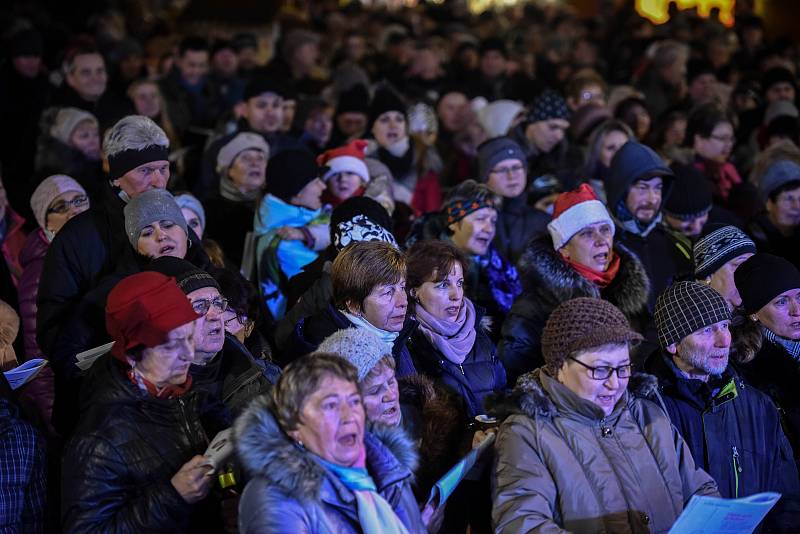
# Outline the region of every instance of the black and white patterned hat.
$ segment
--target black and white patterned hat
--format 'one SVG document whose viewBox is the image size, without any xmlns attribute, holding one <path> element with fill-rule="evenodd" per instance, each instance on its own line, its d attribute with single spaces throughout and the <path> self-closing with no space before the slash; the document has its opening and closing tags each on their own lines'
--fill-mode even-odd
<svg viewBox="0 0 800 534">
<path fill-rule="evenodd" d="M 716 290 L 704 284 L 692 281 L 683 281 L 675 284 L 663 292 L 657 299 L 654 316 L 660 345 L 664 348 L 681 341 L 689 335 L 703 328 L 725 320 L 731 320 L 731 314 L 725 300 Z"/>
<path fill-rule="evenodd" d="M 704 279 L 710 276 L 730 260 L 746 253 L 756 253 L 756 247 L 753 241 L 742 231 L 734 226 L 715 224 L 707 227 L 704 235 L 694 244 L 693 257 L 695 269 L 695 278 Z"/>
</svg>

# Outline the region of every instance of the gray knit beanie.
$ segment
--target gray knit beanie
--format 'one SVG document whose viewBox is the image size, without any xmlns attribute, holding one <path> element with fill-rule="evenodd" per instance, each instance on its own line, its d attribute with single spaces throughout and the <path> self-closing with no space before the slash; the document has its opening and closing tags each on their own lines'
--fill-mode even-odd
<svg viewBox="0 0 800 534">
<path fill-rule="evenodd" d="M 270 155 L 270 150 L 268 145 L 264 138 L 259 134 L 248 132 L 242 132 L 233 137 L 229 142 L 220 148 L 217 157 L 217 171 L 220 176 L 226 176 L 229 168 L 233 163 L 237 156 L 244 151 L 249 149 L 258 150 L 264 153 L 265 157 L 268 159 Z"/>
<path fill-rule="evenodd" d="M 99 125 L 97 119 L 90 113 L 80 109 L 72 107 L 61 108 L 56 114 L 54 121 L 50 129 L 50 135 L 55 138 L 68 145 L 70 144 L 70 139 L 75 128 L 83 121 L 91 121 L 95 126 Z"/>
<path fill-rule="evenodd" d="M 130 200 L 124 209 L 125 223 L 125 229 L 132 247 L 137 248 L 138 237 L 144 227 L 157 221 L 166 220 L 171 221 L 180 226 L 188 237 L 188 231 L 186 222 L 179 207 L 171 193 L 162 189 L 151 189 Z"/>
<path fill-rule="evenodd" d="M 337 331 L 325 338 L 316 351 L 322 353 L 332 353 L 338 355 L 356 367 L 358 372 L 358 381 L 362 382 L 373 368 L 386 356 L 392 357 L 391 351 L 386 344 L 374 334 L 363 329 L 353 328 L 348 328 Z"/>
<path fill-rule="evenodd" d="M 523 166 L 527 169 L 527 159 L 521 147 L 514 141 L 508 137 L 497 137 L 486 141 L 480 145 L 477 150 L 478 154 L 479 178 L 481 182 L 486 183 L 493 168 L 501 161 L 508 159 L 518 159 Z"/>
<path fill-rule="evenodd" d="M 791 160 L 779 160 L 772 164 L 762 176 L 759 182 L 759 191 L 761 196 L 761 200 L 766 203 L 772 193 L 782 186 L 790 182 L 796 181 L 800 181 L 800 165 Z"/>
<path fill-rule="evenodd" d="M 202 228 L 206 228 L 206 218 L 204 209 L 201 203 L 196 197 L 189 193 L 183 193 L 173 197 L 179 208 L 184 209 L 188 209 L 195 213 L 199 219 Z"/>
</svg>

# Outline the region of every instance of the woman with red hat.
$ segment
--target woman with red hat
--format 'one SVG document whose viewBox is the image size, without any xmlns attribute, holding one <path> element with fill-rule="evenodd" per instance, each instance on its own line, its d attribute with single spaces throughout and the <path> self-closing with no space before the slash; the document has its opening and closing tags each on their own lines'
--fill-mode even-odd
<svg viewBox="0 0 800 534">
<path fill-rule="evenodd" d="M 84 384 L 81 420 L 65 452 L 62 485 L 62 523 L 66 532 L 145 532 L 219 531 L 218 506 L 198 505 L 207 499 L 214 474 L 203 454 L 209 442 L 201 422 L 200 397 L 193 389 L 189 368 L 194 358 L 194 321 L 199 317 L 173 278 L 154 272 L 143 272 L 124 278 L 109 294 L 106 309 L 106 328 L 115 342 L 110 356 L 103 356 L 94 363 Z"/>
<path fill-rule="evenodd" d="M 635 326 L 645 323 L 647 298 L 650 284 L 647 274 L 638 258 L 620 243 L 614 243 L 615 225 L 604 204 L 600 202 L 588 184 L 582 184 L 578 189 L 560 194 L 555 201 L 553 219 L 548 225 L 549 234 L 531 241 L 518 262 L 523 290 L 504 322 L 498 352 L 509 375 L 509 383 L 514 383 L 518 375 L 541 366 L 541 333 L 547 318 L 555 307 L 566 300 L 579 297 L 603 298 L 618 306 Z"/>
</svg>

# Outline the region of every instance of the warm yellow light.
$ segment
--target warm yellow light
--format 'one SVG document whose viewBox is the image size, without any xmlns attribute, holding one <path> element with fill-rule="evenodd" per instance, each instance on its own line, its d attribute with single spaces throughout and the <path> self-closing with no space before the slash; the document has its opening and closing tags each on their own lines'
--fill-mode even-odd
<svg viewBox="0 0 800 534">
<path fill-rule="evenodd" d="M 468 0 L 467 3 L 469 11 L 474 14 L 479 14 L 490 9 L 510 7 L 523 2 L 525 0 Z"/>
<path fill-rule="evenodd" d="M 734 22 L 734 18 L 733 14 L 734 10 L 735 0 L 636 0 L 636 10 L 642 17 L 646 18 L 655 24 L 663 24 L 669 20 L 668 8 L 670 3 L 674 2 L 680 11 L 691 8 L 696 8 L 699 15 L 706 18 L 710 16 L 711 10 L 715 8 L 719 8 L 719 21 L 726 26 L 731 27 Z"/>
</svg>

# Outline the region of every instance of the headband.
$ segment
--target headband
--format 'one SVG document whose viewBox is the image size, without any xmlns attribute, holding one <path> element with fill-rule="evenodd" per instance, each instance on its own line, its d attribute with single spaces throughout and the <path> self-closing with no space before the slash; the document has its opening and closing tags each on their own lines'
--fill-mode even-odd
<svg viewBox="0 0 800 534">
<path fill-rule="evenodd" d="M 109 175 L 112 180 L 116 180 L 137 167 L 144 164 L 155 161 L 168 161 L 169 149 L 164 146 L 153 144 L 141 150 L 128 149 L 108 157 L 109 167 Z"/>
<path fill-rule="evenodd" d="M 488 196 L 477 198 L 471 201 L 455 201 L 444 206 L 444 211 L 447 216 L 447 224 L 449 225 L 457 222 L 469 215 L 481 209 L 486 208 L 496 209 L 493 200 Z"/>
</svg>

